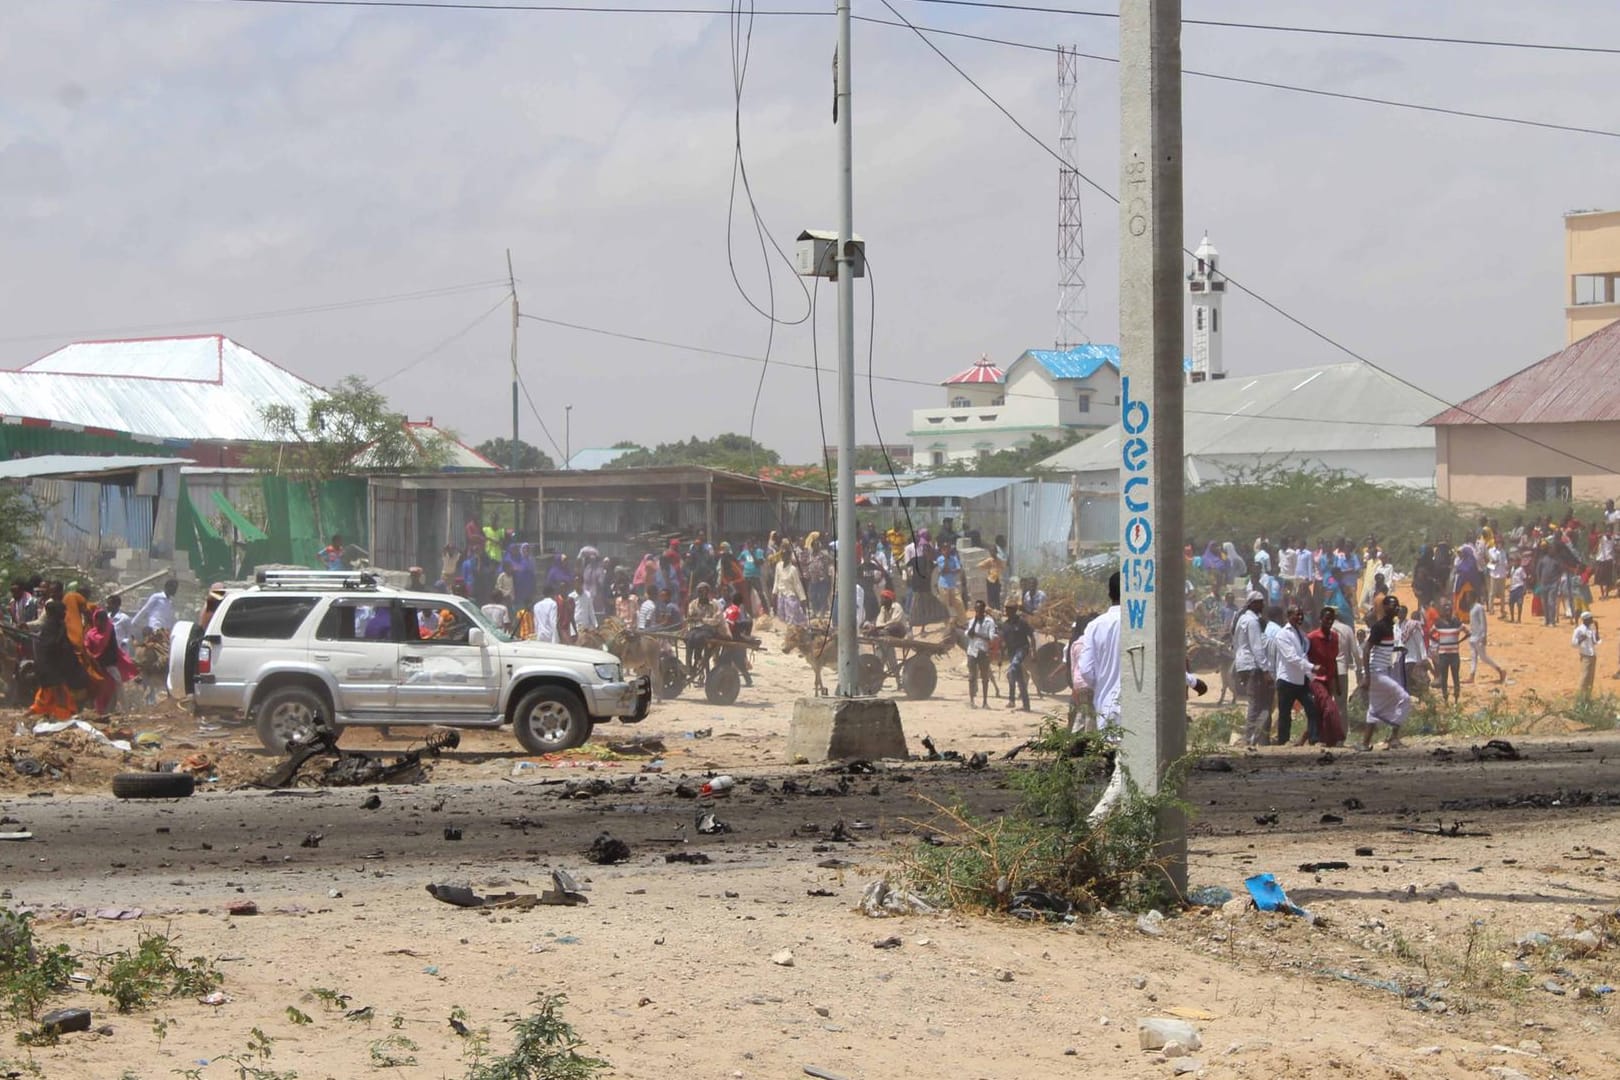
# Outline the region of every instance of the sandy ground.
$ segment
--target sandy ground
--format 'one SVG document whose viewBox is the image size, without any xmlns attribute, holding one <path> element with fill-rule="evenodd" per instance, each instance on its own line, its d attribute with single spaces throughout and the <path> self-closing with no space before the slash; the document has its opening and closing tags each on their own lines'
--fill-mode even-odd
<svg viewBox="0 0 1620 1080">
<path fill-rule="evenodd" d="M 690 692 L 638 725 L 601 728 L 592 750 L 535 762 L 502 735 L 474 735 L 421 786 L 381 789 L 384 807 L 359 830 L 361 790 L 288 798 L 224 790 L 269 763 L 240 726 L 209 733 L 173 709 L 128 718 L 130 729 L 162 731 L 165 747 L 129 761 L 68 747 L 63 777 L 17 778 L 0 765 L 0 812 L 37 838 L 0 846 L 0 880 L 8 902 L 38 909 L 43 939 L 93 951 L 129 945 L 142 930 L 176 934 L 186 952 L 217 960 L 230 1002 L 215 1008 L 184 999 L 126 1018 L 85 992 L 63 1000 L 91 1005 L 113 1034 L 68 1036 L 58 1048 L 0 1047 L 0 1062 L 30 1059 L 50 1078 L 159 1077 L 198 1067 L 208 1079 L 239 1075 L 218 1056 L 243 1049 L 255 1025 L 276 1040 L 267 1067 L 309 1077 L 462 1077 L 467 1044 L 447 1024 L 457 1005 L 504 1050 L 504 1021 L 540 993 L 567 992 L 569 1019 L 619 1077 L 793 1077 L 809 1065 L 843 1078 L 1169 1076 L 1177 1066 L 1137 1047 L 1137 1018 L 1182 1013 L 1202 1032 L 1193 1074 L 1210 1077 L 1612 1077 L 1620 1047 L 1605 986 L 1620 985 L 1614 828 L 1620 799 L 1620 741 L 1603 734 L 1519 741 L 1526 762 L 1474 762 L 1465 741 L 1419 740 L 1405 753 L 1361 755 L 1274 749 L 1192 777 L 1191 881 L 1235 890 L 1256 869 L 1270 870 L 1319 919 L 1193 909 L 1145 932 L 1127 915 L 1043 927 L 954 913 L 876 920 L 857 912 L 861 887 L 887 870 L 928 809 L 912 791 L 993 811 L 1014 800 L 1001 786 L 1015 761 L 976 775 L 922 765 L 841 798 L 791 798 L 775 793 L 783 777 L 814 783 L 828 775 L 783 760 L 790 704 L 812 681 L 803 661 L 767 651 L 735 707 L 715 708 Z M 959 652 L 945 665 L 933 700 L 900 704 L 910 745 L 929 733 L 942 749 L 1005 751 L 1038 729 L 1040 713 L 968 710 Z M 1566 627 L 1494 626 L 1493 653 L 1511 670 L 1508 692 L 1566 693 L 1576 675 Z M 122 804 L 105 797 L 110 772 L 198 751 L 225 763 L 220 780 L 188 803 Z M 422 887 L 453 876 L 489 890 L 537 891 L 555 864 L 591 879 L 589 906 L 481 914 L 436 903 Z M 694 808 L 669 794 L 677 781 L 721 769 L 745 783 L 717 812 L 738 826 L 733 836 L 687 839 L 714 859 L 709 866 L 667 865 L 662 856 Z M 636 735 L 663 739 L 662 767 L 638 793 L 580 803 L 556 798 L 562 780 L 640 776 L 647 757 L 612 757 L 600 744 Z M 581 839 L 606 826 L 633 843 L 632 859 L 612 868 L 584 864 Z M 374 1067 L 373 1047 L 394 1034 L 412 1039 L 416 1065 Z M 342 992 L 373 1018 L 353 1021 L 311 996 L 317 986 Z M 1584 957 L 1557 935 L 1589 925 L 1604 944 Z M 873 825 L 849 845 L 824 842 L 836 819 Z M 143 907 L 135 922 L 96 919 L 107 905 Z M 263 914 L 228 918 L 225 902 L 253 897 Z M 1522 956 L 1514 941 L 1535 930 L 1555 940 Z M 1483 836 L 1428 836 L 1436 820 Z M 464 844 L 442 842 L 440 824 L 466 828 Z M 359 733 L 346 746 L 407 746 Z M 310 829 L 329 837 L 313 852 L 297 844 Z M 1351 865 L 1315 873 L 1297 867 L 1327 859 Z M 763 796 L 745 790 L 750 777 L 773 785 Z M 173 1018 L 160 1043 L 152 1020 Z M 1464 701 L 1493 692 L 1475 683 Z"/>
</svg>

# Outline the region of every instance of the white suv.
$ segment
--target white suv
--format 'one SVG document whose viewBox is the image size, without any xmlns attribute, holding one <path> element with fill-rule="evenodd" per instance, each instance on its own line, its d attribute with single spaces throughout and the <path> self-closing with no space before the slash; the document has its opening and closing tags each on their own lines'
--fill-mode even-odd
<svg viewBox="0 0 1620 1080">
<path fill-rule="evenodd" d="M 391 590 L 366 573 L 264 571 L 256 586 L 226 595 L 204 628 L 182 621 L 172 631 L 169 688 L 177 698 L 191 693 L 197 714 L 244 714 L 253 720 L 263 745 L 278 752 L 319 726 L 335 734 L 345 726 L 444 725 L 463 728 L 495 728 L 510 724 L 522 748 L 537 755 L 583 745 L 595 724 L 612 718 L 634 723 L 646 717 L 653 692 L 647 676 L 625 679 L 619 659 L 606 651 L 514 639 L 492 625 L 480 609 L 461 596 Z"/>
</svg>

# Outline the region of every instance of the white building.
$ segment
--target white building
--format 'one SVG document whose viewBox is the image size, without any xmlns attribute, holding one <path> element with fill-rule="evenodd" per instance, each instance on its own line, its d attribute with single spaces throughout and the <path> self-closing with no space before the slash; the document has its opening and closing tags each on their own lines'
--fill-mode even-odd
<svg viewBox="0 0 1620 1080">
<path fill-rule="evenodd" d="M 1188 379 L 1193 383 L 1224 379 L 1226 375 L 1222 354 L 1221 309 L 1226 287 L 1226 277 L 1217 270 L 1218 252 L 1205 234 L 1195 254 L 1195 267 L 1187 274 L 1187 288 L 1192 307 L 1191 352 Z"/>
<path fill-rule="evenodd" d="M 1002 450 L 1027 446 L 1036 435 L 1061 439 L 1069 433 L 1099 430 L 1119 420 L 1119 351 L 1116 345 L 1087 345 L 1063 351 L 1029 350 L 1020 355 L 1004 373 L 986 358 L 943 382 L 945 406 L 914 410 L 909 436 L 916 466 L 924 468 L 955 462 L 970 462 Z"/>
<path fill-rule="evenodd" d="M 1422 426 L 1434 411 L 1435 399 L 1366 364 L 1352 362 L 1199 383 L 1186 387 L 1184 402 L 1185 480 L 1189 487 L 1220 482 L 1266 467 L 1346 471 L 1377 482 L 1431 491 L 1435 473 L 1435 430 Z M 1090 492 L 1118 492 L 1122 432 L 1117 424 L 1044 460 L 1041 467 L 1073 475 L 1077 488 Z"/>
</svg>

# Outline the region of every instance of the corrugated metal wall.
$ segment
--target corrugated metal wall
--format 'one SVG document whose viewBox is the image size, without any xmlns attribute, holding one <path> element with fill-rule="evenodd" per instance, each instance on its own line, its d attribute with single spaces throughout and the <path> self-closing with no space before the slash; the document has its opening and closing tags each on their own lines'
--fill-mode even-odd
<svg viewBox="0 0 1620 1080">
<path fill-rule="evenodd" d="M 1079 493 L 1077 497 L 1079 508 L 1078 533 L 1075 544 L 1080 547 L 1117 546 L 1119 542 L 1120 524 L 1119 514 L 1121 498 L 1116 494 L 1093 494 Z"/>
<path fill-rule="evenodd" d="M 42 515 L 39 533 L 65 565 L 100 565 L 120 547 L 156 555 L 168 553 L 153 551 L 158 497 L 135 495 L 135 486 L 38 478 L 28 485 Z"/>
<path fill-rule="evenodd" d="M 1069 484 L 1062 482 L 1025 481 L 1008 488 L 1009 496 L 1008 514 L 1009 564 L 1014 574 L 1038 574 L 1046 570 L 1066 565 L 1070 561 L 1069 542 L 1072 525 Z"/>
</svg>

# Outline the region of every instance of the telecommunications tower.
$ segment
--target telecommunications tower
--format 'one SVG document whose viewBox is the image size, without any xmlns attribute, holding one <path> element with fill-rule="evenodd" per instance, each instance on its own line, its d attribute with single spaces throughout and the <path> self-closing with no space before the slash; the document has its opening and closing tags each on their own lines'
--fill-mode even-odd
<svg viewBox="0 0 1620 1080">
<path fill-rule="evenodd" d="M 1086 314 L 1085 285 L 1082 272 L 1085 256 L 1076 139 L 1077 54 L 1073 46 L 1058 46 L 1059 125 L 1058 149 L 1061 160 L 1058 172 L 1058 298 L 1055 348 L 1066 350 L 1089 340 L 1081 327 Z"/>
</svg>

